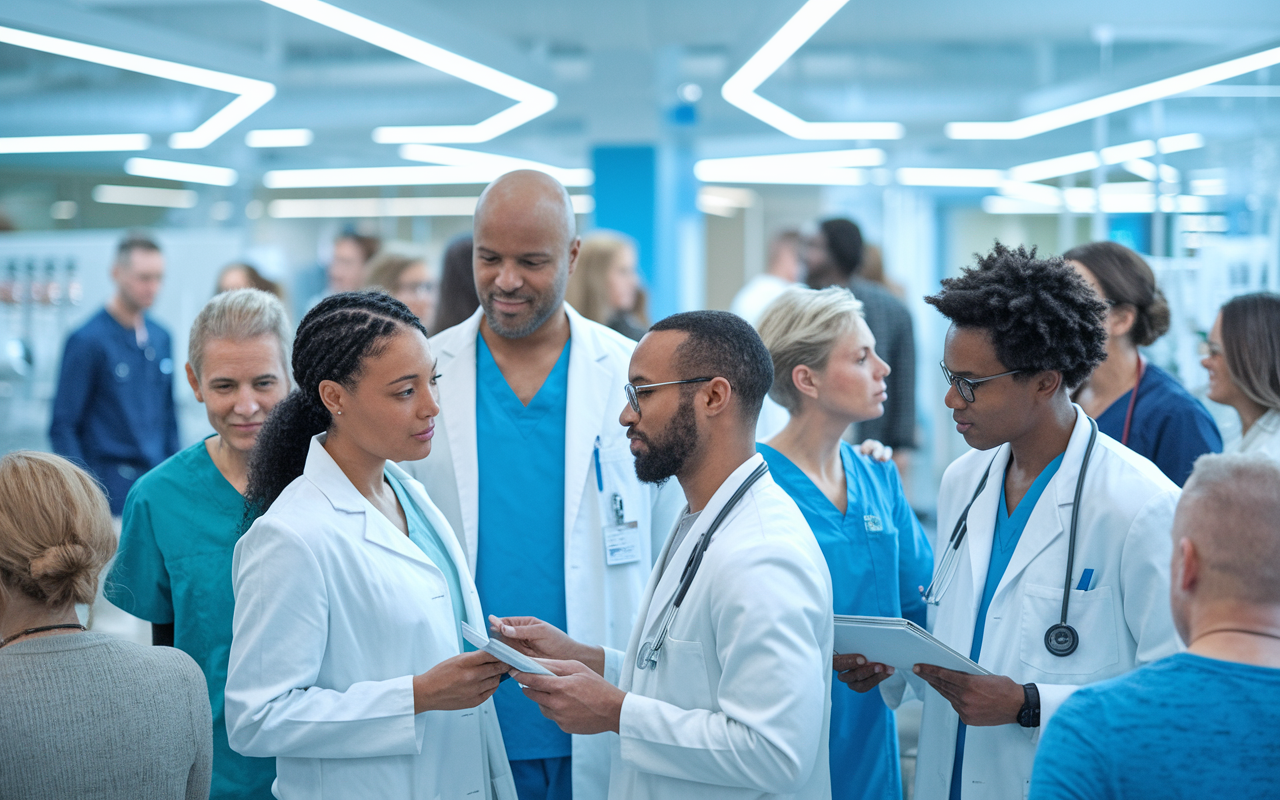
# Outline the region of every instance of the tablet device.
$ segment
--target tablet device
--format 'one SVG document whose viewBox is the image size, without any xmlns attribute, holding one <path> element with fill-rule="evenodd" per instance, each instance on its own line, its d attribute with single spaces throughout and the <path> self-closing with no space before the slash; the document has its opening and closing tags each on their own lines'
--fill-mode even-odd
<svg viewBox="0 0 1280 800">
<path fill-rule="evenodd" d="M 483 633 L 471 627 L 467 622 L 462 621 L 461 628 L 464 639 L 473 646 L 490 654 L 500 661 L 509 665 L 522 672 L 533 674 L 555 676 L 552 672 L 533 659 L 519 652 L 502 642 L 488 637 Z"/>
<path fill-rule="evenodd" d="M 975 675 L 989 675 L 989 671 L 943 643 L 911 621 L 900 618 L 891 618 L 835 615 L 835 654 L 861 654 L 870 662 L 884 663 L 911 676 L 913 665 L 923 663 Z"/>
</svg>

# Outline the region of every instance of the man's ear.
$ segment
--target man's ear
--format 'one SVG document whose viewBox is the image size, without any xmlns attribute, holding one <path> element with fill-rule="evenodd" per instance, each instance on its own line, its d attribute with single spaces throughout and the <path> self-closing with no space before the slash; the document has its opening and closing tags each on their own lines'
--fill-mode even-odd
<svg viewBox="0 0 1280 800">
<path fill-rule="evenodd" d="M 1193 592 L 1199 581 L 1199 574 L 1202 568 L 1200 557 L 1190 537 L 1185 537 L 1176 544 L 1178 557 L 1176 560 L 1182 565 L 1179 573 L 1171 577 L 1176 580 L 1181 591 L 1187 594 Z"/>
<path fill-rule="evenodd" d="M 733 392 L 731 384 L 724 377 L 716 377 L 704 384 L 698 393 L 700 397 L 700 403 L 708 417 L 717 416 L 725 411 L 732 404 Z"/>
<path fill-rule="evenodd" d="M 1062 373 L 1054 370 L 1047 370 L 1036 375 L 1033 379 L 1035 387 L 1035 394 L 1047 400 L 1057 393 L 1062 384 Z"/>
</svg>

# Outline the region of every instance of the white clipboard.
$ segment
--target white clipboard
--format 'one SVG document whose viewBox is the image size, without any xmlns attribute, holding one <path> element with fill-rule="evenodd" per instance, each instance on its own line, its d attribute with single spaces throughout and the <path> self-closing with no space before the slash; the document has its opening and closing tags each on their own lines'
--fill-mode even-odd
<svg viewBox="0 0 1280 800">
<path fill-rule="evenodd" d="M 462 620 L 461 628 L 464 639 L 473 646 L 490 654 L 500 661 L 525 673 L 554 676 L 552 672 L 533 659 L 519 652 L 502 642 L 488 637 L 483 633 L 473 628 L 466 622 Z"/>
<path fill-rule="evenodd" d="M 911 671 L 914 664 L 929 664 L 973 675 L 988 675 L 993 673 L 949 647 L 908 619 L 835 615 L 835 654 L 861 654 L 869 661 L 887 664 L 906 677 L 920 693 L 919 678 Z"/>
</svg>

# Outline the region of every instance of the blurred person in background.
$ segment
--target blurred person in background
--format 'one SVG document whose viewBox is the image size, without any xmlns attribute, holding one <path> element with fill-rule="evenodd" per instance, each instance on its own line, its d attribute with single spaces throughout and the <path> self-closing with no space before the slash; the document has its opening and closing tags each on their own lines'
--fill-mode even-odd
<svg viewBox="0 0 1280 800">
<path fill-rule="evenodd" d="M 426 325 L 432 321 L 435 315 L 437 284 L 433 279 L 424 260 L 396 253 L 382 252 L 369 262 L 364 287 L 383 290 L 403 303 Z"/>
<path fill-rule="evenodd" d="M 476 290 L 473 268 L 472 235 L 467 233 L 457 236 L 448 243 L 443 256 L 438 300 L 434 320 L 429 327 L 430 332 L 435 335 L 468 319 L 480 305 Z"/>
<path fill-rule="evenodd" d="M 648 328 L 648 321 L 644 312 L 645 296 L 637 269 L 637 255 L 634 243 L 628 237 L 601 230 L 582 239 L 576 268 L 570 277 L 566 292 L 566 302 L 586 318 L 604 325 L 638 342 Z"/>
<path fill-rule="evenodd" d="M 203 403 L 215 433 L 172 457 L 141 478 L 131 490 L 125 504 L 119 550 L 104 587 L 106 599 L 128 613 L 152 623 L 153 643 L 177 647 L 191 656 L 204 672 L 213 719 L 214 762 L 210 797 L 219 800 L 238 798 L 269 798 L 276 772 L 274 760 L 241 756 L 228 747 L 223 699 L 232 634 L 233 598 L 231 576 L 232 556 L 244 516 L 250 452 L 269 413 L 290 391 L 289 355 L 291 330 L 283 305 L 272 295 L 256 289 L 241 289 L 217 295 L 199 312 L 191 328 L 186 376 L 197 401 Z"/>
<path fill-rule="evenodd" d="M 165 259 L 155 241 L 140 235 L 129 235 L 119 244 L 111 274 L 117 289 L 105 307 L 67 338 L 56 393 L 53 401 L 49 437 L 54 451 L 87 467 L 105 488 L 113 516 L 121 514 L 128 491 L 136 479 L 178 451 L 179 441 L 172 382 L 171 334 L 145 313 L 155 301 L 164 277 Z"/>
<path fill-rule="evenodd" d="M 778 485 L 795 500 L 818 541 L 831 573 L 835 614 L 904 617 L 926 627 L 926 607 L 918 587 L 928 584 L 933 562 L 932 550 L 905 496 L 895 466 L 861 454 L 841 437 L 850 424 L 882 415 L 889 366 L 875 354 L 875 341 L 861 316 L 862 305 L 847 289 L 832 287 L 819 291 L 796 287 L 785 291 L 766 311 L 758 328 L 775 366 L 771 396 L 790 411 L 790 423 L 771 441 L 757 445 Z M 830 758 L 832 796 L 836 798 L 896 800 L 903 797 L 896 720 L 880 694 L 835 690 L 831 695 Z M 833 666 L 841 672 L 853 668 L 852 656 L 837 656 Z"/>
<path fill-rule="evenodd" d="M 1063 704 L 1042 735 L 1030 788 L 1031 800 L 1201 800 L 1220 795 L 1261 800 L 1280 797 L 1280 601 L 1280 464 L 1259 454 L 1206 455 L 1198 459 L 1177 505 L 1172 533 L 1174 547 L 1170 603 L 1175 624 L 1187 649 L 1114 679 L 1078 690 Z"/>
<path fill-rule="evenodd" d="M 1115 242 L 1097 241 L 1070 249 L 1061 257 L 1091 285 L 1108 307 L 1105 323 L 1107 334 L 1107 358 L 1073 391 L 1072 398 L 1097 422 L 1100 430 L 1156 464 L 1179 487 L 1189 476 L 1195 459 L 1205 453 L 1222 451 L 1222 438 L 1210 414 L 1173 376 L 1144 359 L 1138 350 L 1155 342 L 1170 328 L 1170 310 L 1149 265 L 1134 251 Z"/>
<path fill-rule="evenodd" d="M 893 458 L 905 483 L 909 469 L 909 452 L 915 445 L 915 377 L 916 357 L 912 318 L 905 304 L 882 285 L 863 278 L 860 273 L 864 258 L 864 242 L 859 226 L 847 219 L 829 219 L 821 222 L 818 232 L 809 240 L 804 257 L 808 268 L 807 283 L 812 288 L 818 289 L 834 285 L 850 288 L 863 305 L 864 319 L 877 344 L 879 355 L 893 368 L 886 381 L 888 394 L 884 416 L 856 424 L 847 436 L 850 441 L 874 439 L 893 449 Z"/>
<path fill-rule="evenodd" d="M 335 240 L 330 260 L 325 270 L 325 289 L 312 297 L 305 308 L 310 309 L 325 297 L 338 293 L 358 290 L 364 285 L 366 264 L 381 250 L 381 240 L 376 237 L 362 235 L 348 229 Z"/>
<path fill-rule="evenodd" d="M 115 550 L 116 540 L 107 500 L 91 476 L 58 455 L 16 450 L 0 458 L 0 688 L 0 798 L 95 798 L 99 800 L 202 800 L 210 793 L 211 719 L 203 675 L 189 656 L 175 649 L 147 647 L 83 628 L 74 605 L 94 601 L 100 572 Z"/>
<path fill-rule="evenodd" d="M 733 299 L 730 310 L 756 327 L 767 306 L 789 287 L 804 278 L 804 266 L 800 255 L 801 237 L 799 231 L 794 229 L 785 229 L 775 234 L 768 245 L 768 261 L 765 272 L 752 278 L 739 291 Z"/>
<path fill-rule="evenodd" d="M 232 262 L 223 268 L 218 277 L 215 294 L 247 288 L 252 288 L 267 292 L 282 300 L 284 299 L 283 290 L 280 284 L 265 277 L 253 265 L 243 262 Z"/>
<path fill-rule="evenodd" d="M 1209 372 L 1208 399 L 1233 407 L 1240 416 L 1242 438 L 1227 445 L 1227 452 L 1260 453 L 1280 463 L 1280 294 L 1260 292 L 1236 297 L 1224 305 L 1219 312 L 1207 340 L 1207 354 L 1201 363 Z"/>
<path fill-rule="evenodd" d="M 900 284 L 890 279 L 884 271 L 883 256 L 882 249 L 876 245 L 864 243 L 862 265 L 859 271 L 859 276 L 867 281 L 878 284 L 889 290 L 894 296 L 900 299 L 905 299 L 905 288 Z"/>
</svg>

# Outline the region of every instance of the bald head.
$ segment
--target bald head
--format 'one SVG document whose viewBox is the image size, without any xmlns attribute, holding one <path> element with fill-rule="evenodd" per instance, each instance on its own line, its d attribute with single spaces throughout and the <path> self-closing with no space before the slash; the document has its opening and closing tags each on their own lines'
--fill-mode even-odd
<svg viewBox="0 0 1280 800">
<path fill-rule="evenodd" d="M 543 231 L 557 233 L 563 248 L 567 250 L 576 237 L 576 221 L 569 192 L 558 181 L 545 173 L 533 170 L 518 170 L 503 175 L 488 185 L 479 198 L 474 217 L 474 227 L 478 238 L 481 228 L 491 224 L 534 226 Z"/>
<path fill-rule="evenodd" d="M 1264 457 L 1234 454 L 1230 455 L 1207 455 L 1198 459 L 1179 501 L 1173 528 L 1176 552 L 1184 548 L 1183 541 L 1189 541 L 1195 552 L 1199 573 L 1194 593 L 1199 597 L 1268 605 L 1280 604 L 1280 465 Z M 1178 580 L 1174 575 L 1175 592 Z"/>
<path fill-rule="evenodd" d="M 477 204 L 474 219 L 473 262 L 477 293 L 489 328 L 507 339 L 522 339 L 565 317 L 562 310 L 569 277 L 575 267 L 579 246 L 571 200 L 563 185 L 544 173 L 527 169 L 506 174 L 487 186 Z"/>
</svg>

